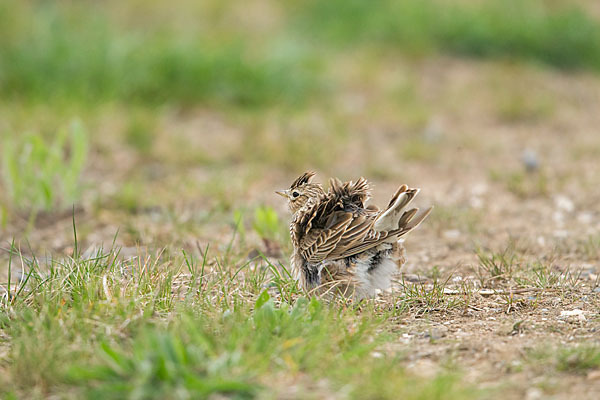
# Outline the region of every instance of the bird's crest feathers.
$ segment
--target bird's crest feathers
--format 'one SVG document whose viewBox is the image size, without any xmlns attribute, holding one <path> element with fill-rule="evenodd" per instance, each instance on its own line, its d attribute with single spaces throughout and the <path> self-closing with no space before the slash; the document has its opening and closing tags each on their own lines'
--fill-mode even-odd
<svg viewBox="0 0 600 400">
<path fill-rule="evenodd" d="M 308 184 L 315 175 L 315 172 L 311 171 L 307 171 L 299 177 L 292 183 L 291 188 L 292 189 L 294 189 L 306 184 Z"/>
</svg>

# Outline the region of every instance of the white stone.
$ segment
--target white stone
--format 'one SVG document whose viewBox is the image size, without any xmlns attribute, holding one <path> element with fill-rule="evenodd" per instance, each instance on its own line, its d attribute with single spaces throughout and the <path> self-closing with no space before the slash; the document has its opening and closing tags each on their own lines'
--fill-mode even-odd
<svg viewBox="0 0 600 400">
<path fill-rule="evenodd" d="M 459 238 L 461 234 L 459 230 L 453 229 L 452 230 L 448 230 L 444 231 L 443 236 L 447 239 L 455 239 Z"/>
<path fill-rule="evenodd" d="M 555 206 L 559 209 L 569 213 L 574 211 L 575 207 L 574 204 L 571 199 L 570 200 L 567 196 L 560 194 L 554 197 Z"/>
<path fill-rule="evenodd" d="M 567 310 L 561 311 L 560 316 L 562 318 L 570 318 L 575 319 L 580 321 L 584 321 L 586 320 L 585 313 L 583 310 L 579 309 L 575 309 L 573 310 Z"/>
</svg>

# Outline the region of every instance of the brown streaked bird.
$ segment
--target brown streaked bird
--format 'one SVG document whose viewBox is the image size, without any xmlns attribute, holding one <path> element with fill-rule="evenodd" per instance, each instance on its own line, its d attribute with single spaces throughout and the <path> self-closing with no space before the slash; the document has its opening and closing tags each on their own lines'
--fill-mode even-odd
<svg viewBox="0 0 600 400">
<path fill-rule="evenodd" d="M 315 172 L 306 172 L 294 181 L 289 189 L 275 192 L 288 199 L 288 206 L 293 215 L 290 231 L 293 248 L 291 261 L 293 273 L 306 291 L 322 294 L 336 291 L 355 300 L 374 296 L 378 291 L 390 288 L 393 276 L 404 263 L 403 237 L 418 226 L 429 215 L 433 206 L 421 212 L 416 208 L 405 209 L 420 190 L 401 185 L 385 209 L 381 210 L 374 206 L 366 204 L 370 196 L 370 186 L 365 178 L 343 183 L 336 178 L 331 178 L 329 189 L 325 192 L 321 184 L 311 182 Z"/>
</svg>

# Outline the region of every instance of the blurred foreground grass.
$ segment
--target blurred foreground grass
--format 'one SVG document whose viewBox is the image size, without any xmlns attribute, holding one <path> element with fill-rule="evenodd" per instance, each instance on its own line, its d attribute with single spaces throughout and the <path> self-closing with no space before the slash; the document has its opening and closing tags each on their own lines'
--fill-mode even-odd
<svg viewBox="0 0 600 400">
<path fill-rule="evenodd" d="M 365 309 L 330 307 L 316 299 L 298 297 L 298 288 L 285 271 L 265 260 L 242 261 L 235 253 L 211 255 L 207 248 L 201 259 L 191 254 L 169 255 L 164 252 L 124 260 L 116 249 L 98 251 L 50 262 L 42 267 L 36 258 L 25 258 L 28 268 L 26 277 L 0 299 L 0 331 L 10 339 L 9 363 L 0 363 L 0 394 L 5 398 L 40 398 L 55 394 L 68 398 L 153 398 L 170 399 L 203 398 L 218 394 L 233 398 L 267 398 L 320 396 L 327 394 L 352 398 L 443 398 L 471 398 L 450 370 L 430 379 L 416 378 L 405 373 L 398 356 L 373 353 L 391 337 L 382 324 L 391 314 L 367 304 Z M 0 351 L 6 343 L 0 338 Z M 243 262 L 234 270 L 230 266 Z"/>
</svg>

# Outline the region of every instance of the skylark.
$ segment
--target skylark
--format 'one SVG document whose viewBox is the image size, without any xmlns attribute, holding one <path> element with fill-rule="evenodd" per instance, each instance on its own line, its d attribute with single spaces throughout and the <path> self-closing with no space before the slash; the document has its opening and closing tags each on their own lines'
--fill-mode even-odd
<svg viewBox="0 0 600 400">
<path fill-rule="evenodd" d="M 291 263 L 293 272 L 305 290 L 319 294 L 337 292 L 356 300 L 374 296 L 378 291 L 390 288 L 393 276 L 405 261 L 404 254 L 403 237 L 418 226 L 431 213 L 432 207 L 419 213 L 417 208 L 405 209 L 420 190 L 401 185 L 385 209 L 381 210 L 372 205 L 365 205 L 371 195 L 368 181 L 362 177 L 355 182 L 350 181 L 343 183 L 337 178 L 332 178 L 327 193 L 319 183 L 310 183 L 315 173 L 307 172 L 296 179 L 288 189 L 275 192 L 288 199 L 288 206 L 293 215 L 290 231 L 293 248 Z"/>
</svg>

